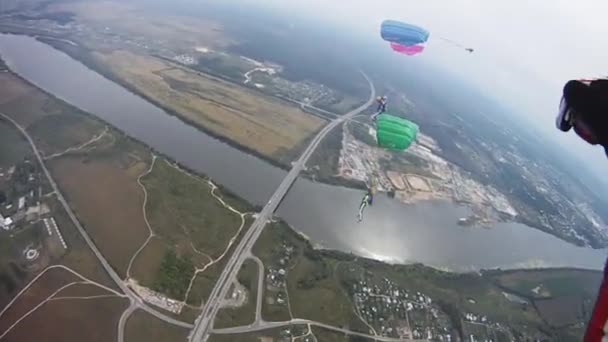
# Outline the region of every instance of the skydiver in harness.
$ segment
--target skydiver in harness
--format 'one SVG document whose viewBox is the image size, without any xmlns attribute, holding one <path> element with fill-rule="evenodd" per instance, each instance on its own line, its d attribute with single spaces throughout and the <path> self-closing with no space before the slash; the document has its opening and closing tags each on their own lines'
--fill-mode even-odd
<svg viewBox="0 0 608 342">
<path fill-rule="evenodd" d="M 385 112 L 386 112 L 387 100 L 387 96 L 385 95 L 386 96 L 381 96 L 377 97 L 376 101 L 377 103 L 377 108 L 376 113 L 373 114 L 371 118 L 375 123 L 376 118 L 381 114 Z"/>
<path fill-rule="evenodd" d="M 373 205 L 373 200 L 376 189 L 377 183 L 376 177 L 372 177 L 370 183 L 366 182 L 367 186 L 367 191 L 361 202 L 357 216 L 358 222 L 362 222 L 362 218 L 364 209 L 369 205 L 369 206 Z"/>
<path fill-rule="evenodd" d="M 608 79 L 598 79 L 596 80 L 571 80 L 565 85 L 558 115 L 556 121 L 557 128 L 565 132 L 573 128 L 577 135 L 590 144 L 603 146 L 608 157 Z M 608 341 L 608 260 L 604 269 L 604 277 L 598 293 L 594 309 L 585 334 L 584 342 L 595 342 Z"/>
<path fill-rule="evenodd" d="M 362 222 L 364 209 L 369 205 L 371 206 L 373 203 L 373 194 L 370 188 L 367 192 L 361 202 L 357 216 L 358 223 Z"/>
</svg>

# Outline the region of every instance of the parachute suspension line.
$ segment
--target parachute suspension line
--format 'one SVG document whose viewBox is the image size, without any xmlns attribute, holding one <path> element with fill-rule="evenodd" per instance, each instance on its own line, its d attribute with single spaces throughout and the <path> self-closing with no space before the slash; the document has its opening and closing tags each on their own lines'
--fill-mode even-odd
<svg viewBox="0 0 608 342">
<path fill-rule="evenodd" d="M 447 38 L 439 36 L 435 36 L 435 39 L 438 39 L 453 45 L 454 46 L 461 48 L 462 49 L 469 50 L 471 49 L 457 42 Z"/>
</svg>

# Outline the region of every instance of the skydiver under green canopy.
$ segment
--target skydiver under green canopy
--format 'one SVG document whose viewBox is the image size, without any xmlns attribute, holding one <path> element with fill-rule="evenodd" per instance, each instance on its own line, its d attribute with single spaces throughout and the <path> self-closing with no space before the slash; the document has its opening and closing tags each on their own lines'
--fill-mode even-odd
<svg viewBox="0 0 608 342">
<path fill-rule="evenodd" d="M 377 108 L 376 113 L 373 114 L 371 118 L 375 123 L 377 116 L 386 112 L 387 102 L 387 96 L 385 95 L 377 97 L 376 101 L 378 105 Z"/>
<path fill-rule="evenodd" d="M 367 193 L 366 193 L 361 202 L 357 216 L 358 222 L 362 221 L 363 212 L 365 208 L 369 205 L 371 206 L 373 203 L 373 193 L 371 189 L 368 189 Z"/>
</svg>

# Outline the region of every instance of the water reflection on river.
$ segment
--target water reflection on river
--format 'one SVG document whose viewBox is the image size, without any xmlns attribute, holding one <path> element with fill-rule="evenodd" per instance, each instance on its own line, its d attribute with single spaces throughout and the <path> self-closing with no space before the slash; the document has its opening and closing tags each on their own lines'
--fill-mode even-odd
<svg viewBox="0 0 608 342">
<path fill-rule="evenodd" d="M 295 228 L 311 238 L 314 244 L 380 259 L 398 262 L 420 262 L 438 267 L 461 270 L 495 267 L 540 266 L 571 266 L 591 268 L 600 268 L 606 251 L 578 248 L 552 236 L 519 224 L 507 223 L 498 224 L 491 229 L 469 228 L 460 227 L 456 223 L 459 218 L 468 214 L 468 209 L 446 202 L 427 202 L 414 205 L 405 205 L 384 196 L 377 196 L 374 205 L 366 210 L 363 223 L 357 223 L 355 217 L 360 200 L 363 194 L 359 191 L 316 183 L 299 178 L 278 210 L 279 215 Z M 92 71 L 68 56 L 30 37 L 0 34 L 0 54 L 17 73 L 50 93 L 94 114 L 159 151 L 198 171 L 207 174 L 239 195 L 256 204 L 264 204 L 278 184 L 285 172 L 225 144 L 182 122 Z"/>
</svg>

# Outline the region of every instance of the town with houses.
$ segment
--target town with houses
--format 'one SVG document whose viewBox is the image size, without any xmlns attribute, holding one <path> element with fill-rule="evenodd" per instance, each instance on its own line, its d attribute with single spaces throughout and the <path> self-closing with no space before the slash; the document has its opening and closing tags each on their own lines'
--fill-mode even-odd
<svg viewBox="0 0 608 342">
<path fill-rule="evenodd" d="M 43 185 L 39 168 L 36 162 L 26 158 L 12 167 L 0 168 L 0 239 L 15 239 L 16 235 L 20 235 L 17 251 L 11 255 L 5 255 L 8 260 L 12 260 L 23 267 L 30 268 L 41 268 L 47 265 L 53 257 L 60 257 L 69 247 L 62 234 L 61 229 L 54 217 L 48 204 L 48 198 L 42 194 Z"/>
</svg>

